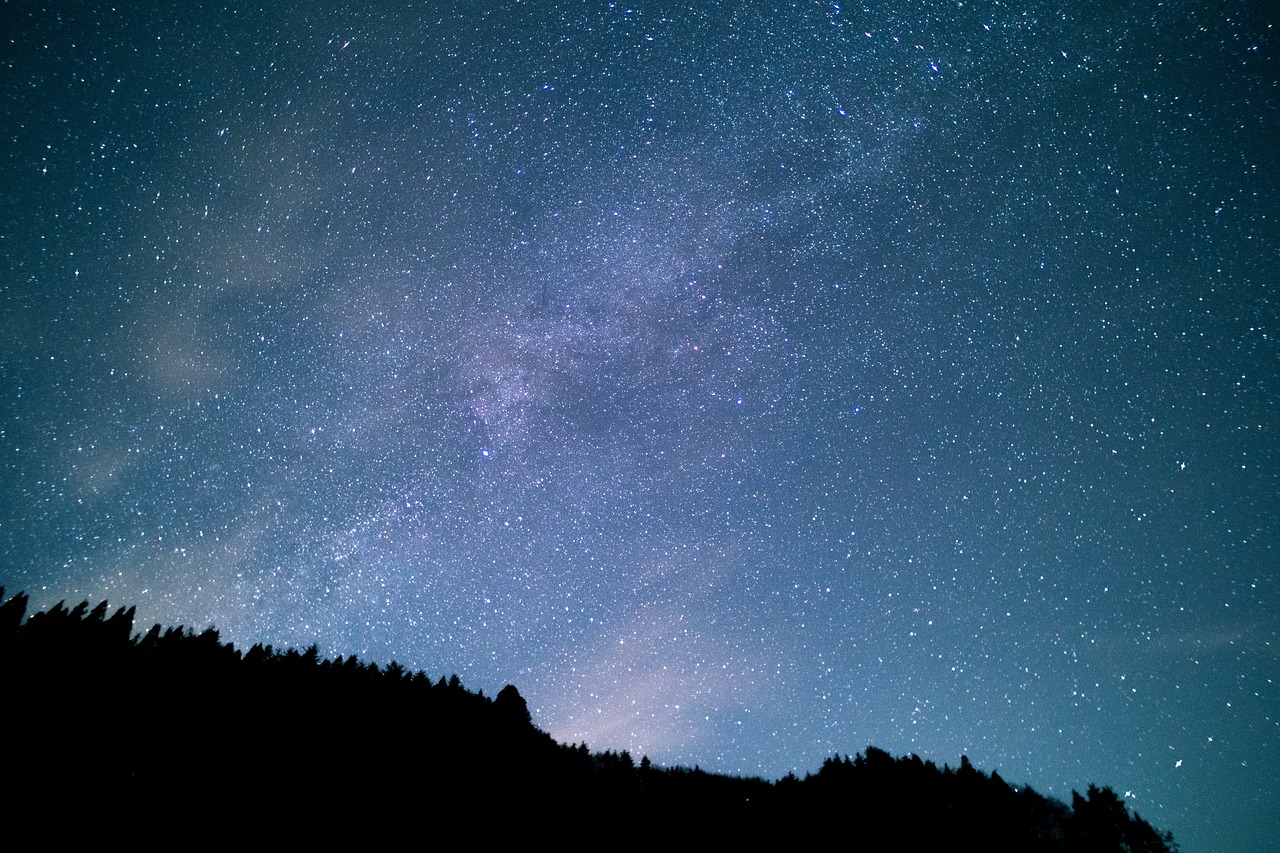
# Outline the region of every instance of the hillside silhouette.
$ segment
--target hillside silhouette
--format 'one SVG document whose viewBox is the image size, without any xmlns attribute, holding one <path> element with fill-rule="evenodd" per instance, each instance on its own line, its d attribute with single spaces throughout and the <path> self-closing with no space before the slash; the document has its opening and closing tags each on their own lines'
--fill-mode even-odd
<svg viewBox="0 0 1280 853">
<path fill-rule="evenodd" d="M 833 756 L 815 773 L 773 781 L 657 766 L 624 752 L 592 753 L 585 744 L 563 746 L 535 727 L 519 690 L 509 685 L 492 698 L 466 690 L 459 681 L 346 658 L 322 659 L 315 646 L 302 652 L 255 645 L 243 653 L 221 641 L 216 629 L 154 628 L 134 635 L 134 609 L 59 605 L 24 619 L 29 599 L 21 593 L 6 601 L 0 587 L 0 733 L 10 789 L 7 823 L 54 838 L 65 832 L 134 832 L 157 843 L 230 843 L 251 832 L 256 840 L 375 842 L 411 838 L 427 846 L 446 837 L 555 839 L 562 845 L 630 848 L 710 843 L 743 845 L 830 843 L 870 850 L 967 848 L 1028 851 L 1164 851 L 1177 849 L 1171 838 L 1130 813 L 1113 790 L 1091 786 L 1069 805 L 981 772 L 963 756 L 957 769 L 870 748 L 853 758 Z"/>
</svg>

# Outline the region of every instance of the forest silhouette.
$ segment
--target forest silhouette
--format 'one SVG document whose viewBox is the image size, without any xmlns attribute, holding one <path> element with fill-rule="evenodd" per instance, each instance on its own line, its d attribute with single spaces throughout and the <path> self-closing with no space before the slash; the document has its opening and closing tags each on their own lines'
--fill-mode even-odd
<svg viewBox="0 0 1280 853">
<path fill-rule="evenodd" d="M 733 844 L 753 849 L 774 844 L 832 843 L 868 850 L 933 850 L 951 847 L 1019 851 L 1169 851 L 1176 843 L 1130 811 L 1112 789 L 1090 786 L 1069 805 L 976 769 L 964 755 L 956 769 L 871 748 L 853 758 L 833 756 L 815 773 L 772 781 L 636 762 L 628 752 L 591 752 L 586 744 L 562 745 L 536 727 L 517 688 L 509 685 L 492 698 L 466 690 L 457 677 L 433 679 L 392 662 L 382 667 L 350 657 L 323 660 L 316 649 L 279 651 L 259 644 L 241 653 L 211 627 L 199 633 L 178 626 L 133 634 L 134 609 L 59 605 L 25 618 L 29 598 L 21 593 L 8 600 L 0 587 L 0 732 L 10 788 L 8 822 L 51 834 L 127 830 L 158 843 L 231 843 L 245 836 L 286 841 L 438 841 L 446 837 L 553 839 L 565 846 L 647 847 L 652 845 Z"/>
</svg>

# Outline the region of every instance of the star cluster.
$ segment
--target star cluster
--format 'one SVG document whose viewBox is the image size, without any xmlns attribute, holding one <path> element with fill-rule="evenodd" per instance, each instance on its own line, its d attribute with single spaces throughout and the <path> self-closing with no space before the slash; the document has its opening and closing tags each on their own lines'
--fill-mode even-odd
<svg viewBox="0 0 1280 853">
<path fill-rule="evenodd" d="M 1277 79 L 1275 26 L 1257 5 L 1125 4 L 1109 12 L 991 3 L 925 4 L 556 2 L 517 1 L 368 9 L 339 4 L 190 3 L 166 10 L 14 3 L 0 75 L 1 333 L 0 583 L 45 607 L 63 598 L 139 605 L 139 621 L 218 627 L 230 641 L 301 646 L 460 677 L 490 695 L 513 681 L 555 737 L 711 769 L 776 777 L 867 746 L 974 764 L 1061 797 L 1090 782 L 1112 786 L 1191 849 L 1240 850 L 1279 833 L 1276 468 Z"/>
</svg>

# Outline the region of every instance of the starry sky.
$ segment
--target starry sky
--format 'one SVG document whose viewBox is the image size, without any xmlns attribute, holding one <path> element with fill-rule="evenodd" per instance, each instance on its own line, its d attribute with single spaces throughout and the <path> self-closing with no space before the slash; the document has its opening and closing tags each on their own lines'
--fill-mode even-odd
<svg viewBox="0 0 1280 853">
<path fill-rule="evenodd" d="M 1280 90 L 1275 13 L 1254 2 L 1078 4 L 967 2 L 467 2 L 411 4 L 5 3 L 0 94 L 0 583 L 44 608 L 64 598 L 138 605 L 138 624 L 216 625 L 229 641 L 306 647 L 450 675 L 489 695 L 514 682 L 555 738 L 721 771 L 777 777 L 868 746 L 982 768 L 1063 798 L 1092 782 L 1110 786 L 1190 850 L 1274 849 L 1280 833 L 1280 592 L 1277 587 L 1277 295 L 1280 260 Z"/>
</svg>

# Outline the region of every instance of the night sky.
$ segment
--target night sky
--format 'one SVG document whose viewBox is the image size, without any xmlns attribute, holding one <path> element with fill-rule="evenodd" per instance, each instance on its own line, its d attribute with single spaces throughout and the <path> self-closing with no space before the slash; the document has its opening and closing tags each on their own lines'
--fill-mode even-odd
<svg viewBox="0 0 1280 853">
<path fill-rule="evenodd" d="M 217 626 L 227 641 L 304 647 L 448 675 L 490 695 L 515 682 L 540 726 L 559 739 L 720 771 L 778 777 L 872 745 L 956 765 L 960 759 L 1062 798 L 1092 782 L 1110 786 L 1189 851 L 1275 849 L 1280 827 L 1280 649 L 1277 288 L 1280 277 L 1280 81 L 1274 8 L 1263 2 L 1086 4 L 756 2 L 475 2 L 444 4 L 162 4 L 5 3 L 0 78 L 0 583 L 44 608 L 63 598 L 138 605 L 138 625 Z"/>
</svg>

